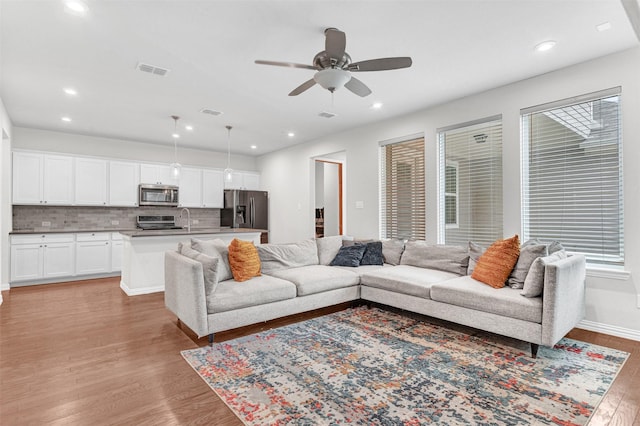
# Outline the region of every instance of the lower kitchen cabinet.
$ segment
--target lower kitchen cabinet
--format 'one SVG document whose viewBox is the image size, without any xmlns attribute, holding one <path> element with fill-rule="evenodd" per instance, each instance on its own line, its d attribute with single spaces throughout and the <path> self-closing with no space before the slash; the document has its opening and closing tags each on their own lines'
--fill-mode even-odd
<svg viewBox="0 0 640 426">
<path fill-rule="evenodd" d="M 83 275 L 96 274 L 110 272 L 111 268 L 111 250 L 110 233 L 97 233 L 77 234 L 76 239 L 76 275 Z"/>
<path fill-rule="evenodd" d="M 74 257 L 75 247 L 75 241 L 74 234 L 40 234 L 36 235 L 12 236 L 11 241 L 11 281 L 18 281 L 45 279 L 75 275 L 75 261 Z"/>
<path fill-rule="evenodd" d="M 122 257 L 123 247 L 122 234 L 114 232 L 115 233 L 111 233 L 111 272 L 121 271 L 122 267 Z"/>
</svg>

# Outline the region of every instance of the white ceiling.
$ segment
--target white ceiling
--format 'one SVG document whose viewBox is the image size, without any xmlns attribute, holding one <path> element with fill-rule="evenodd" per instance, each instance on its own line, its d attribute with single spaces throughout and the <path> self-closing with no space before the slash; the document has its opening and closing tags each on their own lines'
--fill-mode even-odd
<svg viewBox="0 0 640 426">
<path fill-rule="evenodd" d="M 107 1 L 85 0 L 90 12 L 83 17 L 66 14 L 62 0 L 1 0 L 0 96 L 15 126 L 27 127 L 172 145 L 173 113 L 182 117 L 178 123 L 194 125 L 193 132 L 182 131 L 179 146 L 226 151 L 226 124 L 232 125 L 232 152 L 240 154 L 257 155 L 424 108 L 639 45 L 620 0 L 490 1 L 485 0 L 401 1 L 203 1 L 172 0 Z M 324 49 L 324 28 L 336 27 L 347 34 L 347 50 L 354 62 L 381 57 L 412 56 L 413 67 L 401 70 L 361 73 L 357 75 L 374 93 L 362 99 L 343 88 L 332 95 L 317 85 L 295 98 L 286 94 L 314 75 L 310 70 L 257 65 L 252 61 L 259 59 L 311 64 L 314 55 Z M 135 70 L 138 61 L 170 69 L 164 78 Z M 534 45 L 549 38 L 558 42 L 556 48 L 544 53 L 534 51 Z M 204 107 L 225 112 L 218 117 L 200 113 Z M 79 94 L 72 98 L 63 92 L 63 87 L 75 87 Z M 610 21 L 612 29 L 599 33 L 595 26 Z M 317 116 L 323 110 L 338 114 L 330 119 Z M 369 108 L 376 101 L 385 103 L 381 111 Z M 73 118 L 69 124 L 60 120 L 64 115 Z M 289 130 L 297 133 L 294 138 L 287 137 Z"/>
</svg>

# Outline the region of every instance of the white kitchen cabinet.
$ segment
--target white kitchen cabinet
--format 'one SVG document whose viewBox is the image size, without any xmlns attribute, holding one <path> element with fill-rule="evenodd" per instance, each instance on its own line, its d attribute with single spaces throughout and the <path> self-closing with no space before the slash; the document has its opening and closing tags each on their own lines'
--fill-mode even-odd
<svg viewBox="0 0 640 426">
<path fill-rule="evenodd" d="M 107 161 L 99 159 L 77 157 L 75 160 L 75 205 L 99 206 L 103 206 L 107 204 L 107 196 L 108 174 Z"/>
<path fill-rule="evenodd" d="M 180 174 L 179 191 L 179 207 L 202 207 L 203 203 L 202 184 L 202 170 L 200 169 L 183 167 Z"/>
<path fill-rule="evenodd" d="M 73 157 L 24 152 L 13 152 L 13 204 L 37 204 L 72 205 L 74 200 L 73 189 Z"/>
<path fill-rule="evenodd" d="M 224 188 L 227 189 L 259 190 L 259 174 L 254 172 L 250 172 L 234 171 L 232 174 L 232 178 L 230 182 L 225 180 L 224 183 Z"/>
<path fill-rule="evenodd" d="M 205 169 L 202 173 L 202 206 L 208 208 L 224 208 L 224 189 L 223 172 L 219 170 L 209 170 Z"/>
<path fill-rule="evenodd" d="M 44 279 L 75 275 L 74 258 L 75 245 L 73 234 L 35 234 L 31 235 L 11 236 L 11 281 L 18 281 Z"/>
<path fill-rule="evenodd" d="M 172 169 L 168 165 L 146 164 L 140 164 L 140 183 L 147 184 L 153 184 L 176 185 L 178 184 L 178 180 L 173 176 Z"/>
<path fill-rule="evenodd" d="M 122 267 L 122 255 L 123 247 L 122 234 L 114 231 L 111 235 L 111 271 L 114 272 L 121 271 Z"/>
<path fill-rule="evenodd" d="M 140 164 L 131 162 L 109 161 L 109 191 L 108 204 L 111 206 L 117 206 L 134 207 L 138 205 L 138 186 L 140 182 Z"/>
<path fill-rule="evenodd" d="M 76 234 L 76 275 L 96 274 L 110 272 L 111 268 L 111 247 L 110 234 L 107 232 L 101 232 L 97 233 L 88 233 Z"/>
</svg>

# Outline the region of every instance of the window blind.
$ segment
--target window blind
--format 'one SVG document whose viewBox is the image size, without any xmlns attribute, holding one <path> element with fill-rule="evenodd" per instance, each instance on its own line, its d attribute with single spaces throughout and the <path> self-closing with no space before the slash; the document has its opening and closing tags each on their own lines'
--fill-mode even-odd
<svg viewBox="0 0 640 426">
<path fill-rule="evenodd" d="M 502 128 L 501 117 L 492 117 L 485 119 L 438 130 L 439 150 L 439 240 L 445 244 L 466 245 L 469 240 L 485 245 L 489 245 L 498 239 L 503 238 L 502 171 Z"/>
<path fill-rule="evenodd" d="M 623 203 L 620 94 L 619 88 L 611 91 L 601 92 L 571 100 L 563 104 L 557 102 L 549 107 L 541 106 L 532 111 L 521 112 L 521 128 L 522 134 L 523 238 L 538 238 L 542 240 L 558 240 L 568 251 L 583 253 L 589 262 L 608 265 L 620 265 L 624 264 L 623 233 Z"/>
<path fill-rule="evenodd" d="M 422 241 L 426 238 L 425 191 L 425 151 L 424 138 L 419 138 L 385 145 L 381 147 L 381 189 L 380 200 L 381 238 L 417 239 Z"/>
</svg>

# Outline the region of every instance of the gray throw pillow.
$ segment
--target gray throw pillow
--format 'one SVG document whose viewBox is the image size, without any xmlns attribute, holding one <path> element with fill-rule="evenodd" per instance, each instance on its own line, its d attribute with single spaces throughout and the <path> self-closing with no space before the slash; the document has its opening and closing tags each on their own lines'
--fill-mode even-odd
<svg viewBox="0 0 640 426">
<path fill-rule="evenodd" d="M 338 253 L 335 258 L 331 261 L 330 266 L 339 266 L 358 267 L 366 249 L 366 245 L 361 245 L 357 244 L 359 245 L 344 246 L 339 249 Z"/>
<path fill-rule="evenodd" d="M 400 263 L 402 254 L 404 250 L 405 245 L 404 240 L 398 239 L 387 239 L 382 241 L 382 252 L 385 263 L 392 265 L 399 265 Z"/>
<path fill-rule="evenodd" d="M 329 265 L 330 263 L 337 254 L 340 248 L 343 244 L 343 236 L 330 236 L 316 239 L 318 261 L 320 265 Z"/>
<path fill-rule="evenodd" d="M 382 242 L 378 241 L 373 241 L 375 242 L 370 242 L 365 245 L 365 250 L 362 258 L 359 265 L 383 265 L 384 261 L 383 262 Z"/>
<path fill-rule="evenodd" d="M 518 289 L 522 289 L 527 275 L 530 269 L 532 264 L 537 258 L 547 256 L 547 246 L 543 244 L 535 244 L 527 242 L 521 246 L 518 260 L 508 279 L 507 283 L 511 288 Z"/>
<path fill-rule="evenodd" d="M 205 295 L 209 296 L 213 294 L 218 284 L 218 265 L 221 263 L 219 258 L 212 257 L 193 249 L 185 244 L 181 248 L 181 254 L 184 256 L 197 261 L 201 263 L 203 267 L 203 271 L 205 288 Z"/>
<path fill-rule="evenodd" d="M 469 256 L 466 247 L 447 245 L 430 245 L 423 241 L 408 241 L 405 246 L 401 259 L 401 264 L 450 272 L 459 275 L 465 275 L 467 271 Z"/>
<path fill-rule="evenodd" d="M 562 250 L 544 257 L 539 257 L 534 260 L 524 282 L 524 286 L 521 294 L 526 297 L 537 297 L 541 296 L 543 292 L 545 271 L 546 265 L 550 264 L 562 259 L 567 259 L 566 251 Z"/>
<path fill-rule="evenodd" d="M 471 275 L 478 261 L 482 254 L 486 251 L 486 247 L 484 247 L 469 240 L 468 254 L 469 254 L 468 266 L 466 275 Z"/>
<path fill-rule="evenodd" d="M 312 239 L 308 239 L 297 243 L 285 244 L 266 244 L 258 245 L 257 249 L 261 264 L 261 272 L 267 274 L 279 270 L 318 264 L 318 255 L 316 242 Z"/>
<path fill-rule="evenodd" d="M 222 239 L 206 240 L 201 240 L 193 238 L 191 240 L 191 247 L 195 250 L 212 257 L 221 259 L 218 268 L 218 281 L 225 281 L 233 278 L 233 277 L 229 263 L 228 252 L 228 245 Z"/>
</svg>

